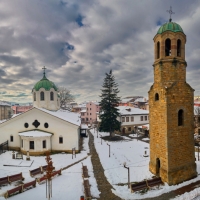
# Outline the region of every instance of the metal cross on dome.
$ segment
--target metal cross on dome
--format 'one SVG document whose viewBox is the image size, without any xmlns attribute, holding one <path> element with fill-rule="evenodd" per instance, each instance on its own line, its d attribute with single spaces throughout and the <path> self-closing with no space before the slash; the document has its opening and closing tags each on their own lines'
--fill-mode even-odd
<svg viewBox="0 0 200 200">
<path fill-rule="evenodd" d="M 170 10 L 168 10 L 166 11 L 170 14 L 170 18 L 169 21 L 171 22 L 172 21 L 171 16 L 172 14 L 176 14 L 172 11 L 172 6 L 170 6 Z"/>
<path fill-rule="evenodd" d="M 44 66 L 42 69 L 44 70 L 43 74 L 45 75 L 45 69 L 48 69 Z"/>
</svg>

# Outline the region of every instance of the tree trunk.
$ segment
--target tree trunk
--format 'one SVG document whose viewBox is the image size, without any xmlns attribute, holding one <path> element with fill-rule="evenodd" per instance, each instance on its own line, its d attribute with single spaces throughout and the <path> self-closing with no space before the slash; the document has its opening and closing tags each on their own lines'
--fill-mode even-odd
<svg viewBox="0 0 200 200">
<path fill-rule="evenodd" d="M 114 132 L 110 132 L 110 136 L 111 138 L 115 136 L 115 133 Z"/>
</svg>

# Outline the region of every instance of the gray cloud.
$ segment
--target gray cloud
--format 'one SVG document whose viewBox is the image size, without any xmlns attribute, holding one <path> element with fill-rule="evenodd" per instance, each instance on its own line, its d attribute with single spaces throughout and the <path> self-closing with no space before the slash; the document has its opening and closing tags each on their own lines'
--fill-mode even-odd
<svg viewBox="0 0 200 200">
<path fill-rule="evenodd" d="M 11 101 L 18 98 L 19 102 L 27 101 L 31 102 L 31 90 L 35 83 L 41 79 L 43 75 L 42 67 L 47 66 L 47 77 L 57 85 L 64 86 L 71 90 L 78 101 L 99 99 L 101 86 L 106 72 L 112 69 L 118 83 L 120 91 L 120 96 L 141 95 L 148 96 L 148 91 L 153 81 L 153 75 L 154 49 L 153 39 L 160 25 L 167 21 L 169 16 L 166 11 L 171 4 L 175 13 L 172 17 L 173 20 L 181 25 L 187 37 L 186 52 L 186 60 L 188 64 L 187 71 L 187 80 L 195 90 L 200 83 L 198 75 L 199 70 L 199 58 L 200 48 L 199 44 L 200 30 L 199 22 L 200 12 L 199 0 L 190 1 L 186 0 L 153 1 L 155 0 L 143 1 L 136 1 L 128 0 L 124 2 L 120 0 L 100 1 L 85 0 L 81 1 L 76 0 L 72 1 L 67 0 L 45 1 L 36 0 L 32 1 L 18 0 L 16 1 L 3 1 L 0 5 L 0 18 L 1 16 L 0 28 L 0 99 L 2 96 L 1 92 L 6 90 L 8 96 L 4 96 L 3 98 Z"/>
</svg>

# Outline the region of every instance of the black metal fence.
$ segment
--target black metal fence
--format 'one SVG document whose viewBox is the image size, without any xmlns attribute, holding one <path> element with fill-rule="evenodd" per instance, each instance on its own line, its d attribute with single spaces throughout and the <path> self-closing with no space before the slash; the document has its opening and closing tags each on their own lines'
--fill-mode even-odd
<svg viewBox="0 0 200 200">
<path fill-rule="evenodd" d="M 1 144 L 0 145 L 0 154 L 1 154 L 9 150 L 8 147 L 8 139 L 7 141 Z"/>
</svg>

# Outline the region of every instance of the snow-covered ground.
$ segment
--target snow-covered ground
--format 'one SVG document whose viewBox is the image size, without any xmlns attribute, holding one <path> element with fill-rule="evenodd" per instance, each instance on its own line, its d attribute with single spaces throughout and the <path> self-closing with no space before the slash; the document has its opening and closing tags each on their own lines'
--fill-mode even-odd
<svg viewBox="0 0 200 200">
<path fill-rule="evenodd" d="M 88 144 L 88 138 L 84 138 L 83 146 L 84 150 L 80 153 L 75 155 L 77 157 L 72 159 L 72 154 L 56 154 L 51 156 L 53 162 L 53 166 L 58 169 L 65 167 L 82 159 L 88 157 L 79 163 L 67 169 L 62 171 L 62 175 L 54 178 L 52 182 L 53 195 L 51 199 L 58 200 L 64 200 L 68 199 L 71 200 L 76 199 L 80 199 L 80 196 L 84 195 L 82 173 L 82 163 L 88 167 L 89 175 L 90 176 L 89 181 L 91 185 L 91 194 L 95 197 L 99 197 L 99 192 L 97 186 L 96 179 L 94 178 L 93 169 L 90 156 L 86 156 L 89 151 Z M 29 174 L 29 170 L 37 168 L 42 165 L 46 165 L 45 156 L 36 156 L 38 157 L 31 156 L 31 161 L 25 161 L 25 155 L 23 163 L 30 163 L 33 161 L 31 167 L 22 167 L 2 166 L 5 164 L 18 164 L 23 160 L 12 160 L 12 151 L 7 152 L 0 155 L 0 177 L 4 177 L 10 175 L 16 174 L 22 172 L 24 178 L 25 178 L 24 182 L 28 182 L 34 180 Z M 31 200 L 40 199 L 46 199 L 46 187 L 45 183 L 40 185 L 38 183 L 35 188 L 31 189 L 23 193 L 10 197 L 10 199 L 19 200 L 27 199 Z M 14 187 L 14 182 L 12 185 L 2 186 L 0 190 L 0 197 L 6 192 L 6 190 L 10 189 Z"/>
<path fill-rule="evenodd" d="M 128 174 L 127 169 L 123 168 L 123 163 L 126 162 L 126 166 L 130 168 L 130 182 L 137 182 L 141 181 L 145 179 L 152 179 L 153 174 L 149 172 L 149 157 L 143 157 L 145 150 L 149 155 L 149 144 L 136 139 L 131 139 L 127 137 L 124 137 L 125 140 L 118 141 L 114 142 L 105 142 L 104 139 L 101 146 L 101 139 L 97 137 L 97 132 L 92 129 L 91 131 L 94 136 L 95 146 L 100 158 L 100 160 L 105 171 L 105 174 L 108 180 L 112 185 L 115 190 L 113 190 L 113 193 L 122 198 L 127 200 L 131 199 L 141 199 L 158 196 L 162 194 L 179 188 L 189 184 L 198 180 L 200 180 L 200 177 L 185 182 L 177 185 L 172 186 L 168 186 L 168 183 L 158 189 L 153 189 L 144 194 L 140 194 L 139 192 L 131 193 L 127 186 L 128 185 L 121 186 L 116 184 L 123 183 L 128 183 Z M 200 172 L 200 162 L 196 161 L 198 174 Z M 109 159 L 109 147 L 106 143 L 110 144 L 111 150 L 111 156 Z M 100 134 L 103 136 L 107 136 L 110 134 L 101 132 Z M 197 153 L 196 156 L 197 159 Z"/>
</svg>

